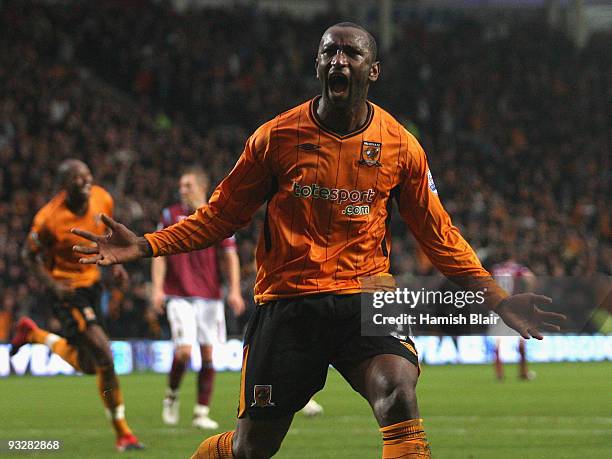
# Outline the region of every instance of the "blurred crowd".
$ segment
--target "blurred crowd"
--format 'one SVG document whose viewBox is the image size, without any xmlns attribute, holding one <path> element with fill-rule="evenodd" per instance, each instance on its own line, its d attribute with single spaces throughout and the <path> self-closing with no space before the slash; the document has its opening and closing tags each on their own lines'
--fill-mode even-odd
<svg viewBox="0 0 612 459">
<path fill-rule="evenodd" d="M 43 323 L 50 321 L 43 291 L 20 261 L 19 253 L 35 212 L 50 199 L 57 188 L 54 169 L 63 158 L 79 157 L 89 164 L 97 181 L 114 195 L 117 218 L 140 233 L 155 229 L 162 207 L 176 201 L 177 178 L 182 165 L 198 162 L 206 166 L 216 184 L 233 166 L 249 133 L 260 123 L 318 93 L 313 63 L 321 31 L 338 20 L 335 14 L 301 21 L 245 8 L 176 13 L 163 2 L 44 2 L 5 1 L 0 4 L 0 339 L 5 340 L 13 318 L 27 312 Z M 502 27 L 456 20 L 434 28 L 423 22 L 399 22 L 393 46 L 381 53 L 382 77 L 372 90 L 370 98 L 401 120 L 424 144 L 440 197 L 457 225 L 487 265 L 510 256 L 530 267 L 536 275 L 575 276 L 612 272 L 612 256 L 609 206 L 612 86 L 611 34 L 595 35 L 582 51 L 540 21 Z M 164 336 L 165 328 L 150 311 L 148 298 L 149 264 L 144 262 L 128 266 L 132 279 L 128 291 L 110 290 L 104 303 L 112 336 Z M 392 270 L 405 276 L 426 273 L 429 268 L 402 223 L 395 219 Z M 262 220 L 258 215 L 253 225 L 238 234 L 245 298 L 252 297 L 254 247 Z M 230 319 L 234 333 L 243 325 Z"/>
</svg>

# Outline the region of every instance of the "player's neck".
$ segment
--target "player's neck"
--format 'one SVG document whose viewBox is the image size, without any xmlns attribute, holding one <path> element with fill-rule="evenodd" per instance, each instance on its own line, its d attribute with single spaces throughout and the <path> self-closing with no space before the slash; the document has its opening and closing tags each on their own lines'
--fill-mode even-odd
<svg viewBox="0 0 612 459">
<path fill-rule="evenodd" d="M 323 96 L 318 101 L 318 105 L 316 108 L 316 113 L 319 120 L 325 127 L 332 131 L 341 135 L 344 135 L 357 130 L 365 124 L 368 118 L 369 109 L 365 98 L 361 99 L 356 103 L 346 106 L 338 107 L 333 104 Z"/>
<path fill-rule="evenodd" d="M 73 213 L 80 216 L 85 214 L 87 212 L 89 204 L 89 200 L 81 200 L 73 198 L 67 196 L 65 200 L 66 207 Z"/>
<path fill-rule="evenodd" d="M 185 203 L 183 204 L 187 209 L 188 210 L 193 213 L 194 212 L 198 209 L 206 204 L 207 202 L 206 198 L 203 198 L 205 199 L 194 201 L 195 202 Z"/>
</svg>

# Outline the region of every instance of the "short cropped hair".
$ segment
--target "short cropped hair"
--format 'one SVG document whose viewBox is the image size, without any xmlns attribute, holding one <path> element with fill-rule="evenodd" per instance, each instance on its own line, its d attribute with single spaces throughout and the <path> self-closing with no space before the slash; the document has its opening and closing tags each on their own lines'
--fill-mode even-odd
<svg viewBox="0 0 612 459">
<path fill-rule="evenodd" d="M 330 28 L 335 27 L 346 27 L 355 28 L 362 31 L 366 34 L 368 41 L 368 47 L 371 53 L 372 57 L 372 62 L 375 62 L 377 58 L 377 43 L 373 35 L 367 30 L 363 27 L 355 23 L 346 21 L 332 25 Z"/>
<path fill-rule="evenodd" d="M 71 176 L 76 168 L 81 166 L 88 167 L 84 162 L 78 159 L 73 158 L 69 158 L 62 161 L 59 165 L 57 169 L 57 177 L 56 179 L 60 186 L 64 186 L 69 177 Z"/>
<path fill-rule="evenodd" d="M 198 183 L 206 189 L 208 190 L 210 187 L 210 180 L 209 176 L 202 166 L 198 165 L 192 165 L 186 167 L 182 170 L 181 177 L 187 175 L 194 175 Z"/>
</svg>

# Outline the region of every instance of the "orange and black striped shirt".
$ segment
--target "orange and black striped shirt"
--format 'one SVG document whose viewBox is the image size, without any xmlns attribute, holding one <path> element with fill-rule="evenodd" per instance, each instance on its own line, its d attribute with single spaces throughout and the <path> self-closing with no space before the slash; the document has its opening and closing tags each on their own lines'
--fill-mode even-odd
<svg viewBox="0 0 612 459">
<path fill-rule="evenodd" d="M 397 200 L 401 215 L 433 264 L 446 276 L 488 276 L 471 248 L 452 224 L 440 201 L 422 148 L 416 139 L 389 114 L 369 101 L 369 115 L 363 127 L 347 135 L 339 135 L 326 129 L 316 116 L 317 97 L 288 111 L 261 126 L 247 141 L 243 152 L 234 168 L 213 193 L 209 203 L 181 222 L 158 232 L 145 235 L 156 256 L 201 249 L 221 240 L 247 224 L 260 206 L 266 204 L 266 218 L 256 252 L 257 272 L 255 299 L 259 304 L 279 298 L 326 292 L 345 293 L 359 291 L 364 277 L 389 275 L 391 238 L 388 220 L 392 198 Z M 505 293 L 498 291 L 499 300 Z"/>
</svg>

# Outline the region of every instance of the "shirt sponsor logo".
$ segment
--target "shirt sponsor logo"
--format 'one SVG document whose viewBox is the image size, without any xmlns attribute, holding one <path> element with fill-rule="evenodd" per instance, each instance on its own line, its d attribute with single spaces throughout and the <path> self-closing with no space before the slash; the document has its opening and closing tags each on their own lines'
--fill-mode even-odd
<svg viewBox="0 0 612 459">
<path fill-rule="evenodd" d="M 346 203 L 350 204 L 343 210 L 341 214 L 351 216 L 368 215 L 370 210 L 369 204 L 364 204 L 373 202 L 377 192 L 371 188 L 364 190 L 352 190 L 341 188 L 327 188 L 314 183 L 310 185 L 302 185 L 294 180 L 292 188 L 293 195 L 301 198 L 324 199 L 340 205 Z"/>
<path fill-rule="evenodd" d="M 314 199 L 322 199 L 331 201 L 338 204 L 342 204 L 346 202 L 356 203 L 357 202 L 366 202 L 371 203 L 374 199 L 376 193 L 373 189 L 363 190 L 353 190 L 321 187 L 317 184 L 305 185 L 301 185 L 297 182 L 293 182 L 292 191 L 295 196 L 305 198 L 311 197 Z"/>
<path fill-rule="evenodd" d="M 354 216 L 365 215 L 369 215 L 370 211 L 370 206 L 368 205 L 348 205 L 342 212 L 343 215 Z"/>
</svg>

